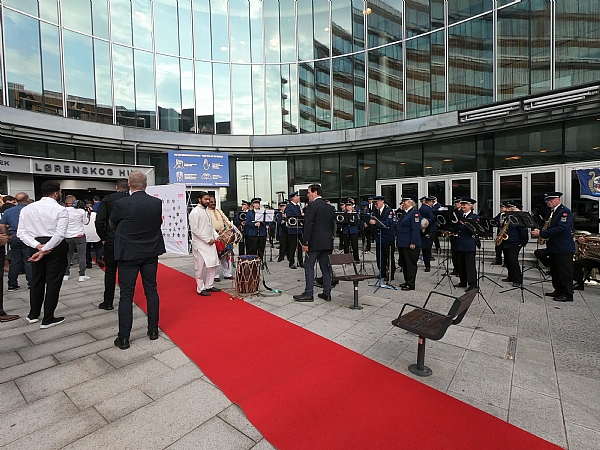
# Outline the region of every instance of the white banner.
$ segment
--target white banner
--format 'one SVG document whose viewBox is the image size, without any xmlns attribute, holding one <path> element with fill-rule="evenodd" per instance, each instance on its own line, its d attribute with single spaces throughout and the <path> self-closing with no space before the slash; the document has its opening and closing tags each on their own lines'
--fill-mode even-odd
<svg viewBox="0 0 600 450">
<path fill-rule="evenodd" d="M 156 186 L 149 186 L 145 189 L 148 194 L 161 199 L 163 203 L 163 216 L 162 231 L 167 252 L 182 255 L 188 255 L 188 227 L 186 197 L 186 190 L 185 186 L 179 185 L 160 185 Z"/>
</svg>

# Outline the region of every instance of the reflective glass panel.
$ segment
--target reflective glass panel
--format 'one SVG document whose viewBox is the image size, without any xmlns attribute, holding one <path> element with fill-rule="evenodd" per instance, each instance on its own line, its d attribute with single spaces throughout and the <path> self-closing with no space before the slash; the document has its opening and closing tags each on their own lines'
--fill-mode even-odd
<svg viewBox="0 0 600 450">
<path fill-rule="evenodd" d="M 109 43 L 101 40 L 95 39 L 94 44 L 95 84 L 96 91 L 97 117 L 98 122 L 113 124 L 112 103 L 112 92 L 110 66 L 110 54 Z M 114 76 L 117 76 L 116 71 Z"/>
<path fill-rule="evenodd" d="M 492 102 L 493 98 L 493 25 L 492 14 L 471 20 L 449 28 L 449 44 L 448 48 L 449 58 L 449 106 L 450 110 L 462 109 L 475 107 Z"/>
<path fill-rule="evenodd" d="M 254 161 L 254 186 L 255 196 L 262 199 L 261 204 L 262 205 L 268 204 L 272 206 L 272 199 L 273 197 L 271 185 L 271 169 L 269 161 Z M 277 199 L 276 194 L 273 198 Z"/>
<path fill-rule="evenodd" d="M 320 158 L 321 168 L 320 177 L 320 181 L 322 185 L 326 196 L 329 200 L 333 200 L 336 204 L 339 200 L 340 194 L 340 158 L 339 154 L 323 154 Z M 313 180 L 319 181 L 317 173 L 316 171 L 310 179 Z M 314 159 L 318 161 L 318 157 Z"/>
<path fill-rule="evenodd" d="M 130 45 L 132 44 L 131 10 L 131 0 L 111 0 L 110 4 L 111 12 L 111 28 L 112 38 L 114 42 Z"/>
<path fill-rule="evenodd" d="M 401 40 L 402 36 L 402 0 L 384 0 L 379 2 L 368 2 L 369 8 L 371 12 L 367 14 L 368 34 L 368 44 L 369 48 L 375 47 L 392 42 Z"/>
<path fill-rule="evenodd" d="M 500 176 L 500 200 L 501 202 L 509 200 L 515 201 L 523 205 L 523 184 L 522 175 L 518 174 L 519 175 L 508 175 Z"/>
<path fill-rule="evenodd" d="M 357 152 L 358 164 L 358 176 L 359 180 L 358 184 L 359 188 L 359 198 L 355 198 L 357 205 L 360 205 L 360 200 L 365 199 L 366 196 L 371 195 L 375 192 L 377 171 L 376 152 L 374 149 L 369 151 L 361 151 Z"/>
<path fill-rule="evenodd" d="M 313 4 L 312 0 L 297 0 L 298 34 L 298 46 L 299 60 L 302 61 L 312 60 L 314 58 L 313 35 L 313 16 L 312 14 Z"/>
<path fill-rule="evenodd" d="M 181 58 L 180 60 L 181 76 L 181 89 L 182 119 L 180 129 L 180 131 L 190 132 L 194 132 L 194 89 L 193 66 L 193 61 Z"/>
<path fill-rule="evenodd" d="M 58 23 L 57 4 L 57 0 L 39 0 L 39 10 L 40 18 L 50 21 L 57 24 Z"/>
<path fill-rule="evenodd" d="M 250 34 L 249 11 L 249 2 L 246 0 L 232 0 L 229 5 L 230 9 L 230 19 L 231 37 L 230 41 L 231 49 L 231 61 L 235 63 L 250 63 Z"/>
<path fill-rule="evenodd" d="M 71 146 L 62 145 L 49 143 L 48 146 L 48 157 L 51 158 L 62 159 L 73 160 L 75 155 L 75 148 Z"/>
<path fill-rule="evenodd" d="M 133 42 L 134 46 L 143 49 L 152 50 L 152 6 L 150 0 L 132 0 L 133 18 Z"/>
<path fill-rule="evenodd" d="M 413 118 L 431 114 L 431 39 L 429 35 L 406 41 L 406 106 L 407 118 Z"/>
<path fill-rule="evenodd" d="M 329 60 L 323 60 L 315 62 L 315 82 L 316 112 L 316 131 L 327 131 L 331 129 L 330 90 L 330 67 Z"/>
<path fill-rule="evenodd" d="M 323 58 L 329 56 L 330 52 L 330 38 L 331 34 L 330 29 L 330 4 L 328 0 L 313 0 L 314 39 L 314 58 Z"/>
<path fill-rule="evenodd" d="M 264 0 L 264 12 L 263 12 L 265 48 L 265 62 L 280 62 L 280 46 L 279 23 L 279 0 Z"/>
<path fill-rule="evenodd" d="M 299 109 L 297 91 L 298 93 L 298 66 L 295 64 L 282 66 L 282 72 L 285 72 L 285 76 L 288 81 L 283 87 L 285 94 L 287 98 L 283 100 L 283 108 L 286 113 L 284 117 L 284 121 L 283 125 L 285 132 L 294 133 L 298 132 L 299 118 Z"/>
<path fill-rule="evenodd" d="M 199 59 L 210 60 L 211 58 L 211 35 L 210 31 L 211 27 L 210 22 L 210 11 L 209 0 L 193 0 L 194 28 L 194 45 L 195 57 Z"/>
<path fill-rule="evenodd" d="M 449 24 L 451 24 L 484 12 L 491 11 L 493 7 L 493 0 L 448 0 L 448 10 Z"/>
<path fill-rule="evenodd" d="M 446 205 L 446 190 L 445 186 L 447 181 L 442 180 L 436 181 L 428 182 L 427 195 L 430 196 L 435 196 L 441 205 Z"/>
<path fill-rule="evenodd" d="M 364 49 L 364 34 L 365 30 L 364 23 L 366 19 L 366 8 L 364 0 L 352 0 L 352 11 L 353 33 L 354 51 L 356 51 Z"/>
<path fill-rule="evenodd" d="M 272 200 L 277 200 L 276 193 L 282 191 L 287 194 L 288 188 L 287 165 L 287 161 L 283 160 L 271 160 L 271 168 L 272 192 L 274 196 Z"/>
<path fill-rule="evenodd" d="M 211 0 L 210 3 L 211 12 L 212 56 L 214 61 L 228 61 L 228 49 L 229 51 L 228 33 L 227 0 Z"/>
<path fill-rule="evenodd" d="M 106 0 L 94 0 L 92 4 L 93 34 L 98 37 L 108 39 L 108 13 L 107 4 Z"/>
<path fill-rule="evenodd" d="M 299 83 L 299 95 L 300 117 L 300 133 L 315 132 L 316 120 L 316 107 L 315 86 L 314 63 L 301 63 L 298 65 Z"/>
<path fill-rule="evenodd" d="M 300 156 L 295 158 L 294 165 L 294 178 L 291 179 L 291 185 L 314 183 L 319 181 L 323 175 L 320 169 L 319 158 L 312 156 Z M 322 169 L 325 170 L 332 170 L 332 173 L 339 173 L 339 164 L 332 164 Z M 339 184 L 335 184 L 336 190 Z M 334 156 L 337 160 L 337 155 Z M 322 155 L 323 158 L 326 155 Z"/>
<path fill-rule="evenodd" d="M 562 153 L 562 127 L 560 123 L 557 124 L 543 125 L 507 131 L 497 132 L 495 136 L 495 168 L 525 167 L 546 164 L 557 164 L 563 162 Z"/>
<path fill-rule="evenodd" d="M 340 170 L 341 192 L 341 198 L 351 197 L 356 199 L 358 192 L 358 170 L 356 157 L 356 153 L 353 152 L 349 153 L 340 153 Z"/>
<path fill-rule="evenodd" d="M 476 140 L 474 136 L 465 138 L 441 141 L 428 142 L 424 144 L 424 172 L 425 176 L 429 175 L 462 172 L 467 172 L 476 171 Z"/>
<path fill-rule="evenodd" d="M 242 200 L 250 201 L 254 197 L 253 168 L 253 161 L 242 161 L 236 160 L 236 172 L 237 176 L 236 183 L 238 187 L 238 206 Z"/>
<path fill-rule="evenodd" d="M 155 20 L 155 29 L 156 51 L 172 55 L 179 55 L 178 25 L 177 4 L 176 0 L 155 0 L 154 5 L 154 13 L 157 20 Z"/>
<path fill-rule="evenodd" d="M 405 13 L 406 37 L 411 37 L 417 35 L 422 34 L 437 28 L 443 27 L 444 23 L 444 4 L 443 0 L 405 0 Z"/>
<path fill-rule="evenodd" d="M 63 34 L 64 57 L 66 89 L 67 97 L 67 111 L 68 117 L 86 120 L 95 120 L 95 97 L 94 74 L 92 43 L 92 38 L 64 29 Z"/>
<path fill-rule="evenodd" d="M 134 84 L 133 61 L 132 49 L 117 45 L 113 45 L 113 65 L 114 79 L 119 81 L 114 84 L 114 101 L 116 109 L 117 123 L 119 125 L 135 126 L 135 99 Z"/>
<path fill-rule="evenodd" d="M 281 62 L 296 62 L 296 29 L 295 8 L 295 4 L 294 0 L 280 0 L 279 4 L 280 10 L 280 24 L 281 46 Z"/>
<path fill-rule="evenodd" d="M 118 150 L 96 149 L 95 156 L 97 162 L 102 162 L 118 164 L 123 164 L 123 152 Z"/>
<path fill-rule="evenodd" d="M 181 114 L 181 95 L 179 58 L 161 55 L 156 55 L 156 69 L 157 97 L 159 129 L 171 131 L 179 131 L 180 127 L 179 123 Z"/>
<path fill-rule="evenodd" d="M 217 134 L 231 134 L 231 115 L 230 92 L 230 84 L 229 65 L 214 63 L 213 68 L 214 106 L 214 111 Z"/>
<path fill-rule="evenodd" d="M 590 160 L 591 161 L 600 159 L 600 125 L 596 118 L 580 119 L 566 122 L 565 127 L 565 153 L 566 161 L 571 162 Z"/>
<path fill-rule="evenodd" d="M 61 0 L 61 5 L 62 25 L 64 27 L 90 34 L 92 33 L 91 12 L 90 0 Z"/>
<path fill-rule="evenodd" d="M 397 203 L 397 189 L 395 184 L 388 185 L 381 185 L 381 193 L 380 195 L 384 196 L 386 204 L 391 205 L 395 210 Z"/>
<path fill-rule="evenodd" d="M 31 15 L 38 18 L 38 7 L 37 0 L 3 0 L 4 5 L 26 13 Z"/>
<path fill-rule="evenodd" d="M 17 108 L 42 111 L 42 85 L 40 51 L 40 38 L 38 21 L 21 14 L 5 9 L 3 20 L 6 52 L 5 56 L 6 74 L 8 86 L 9 105 Z"/>
<path fill-rule="evenodd" d="M 332 54 L 335 55 L 347 54 L 353 52 L 352 13 L 352 6 L 349 0 L 332 0 L 331 6 L 332 26 Z"/>
<path fill-rule="evenodd" d="M 419 144 L 404 146 L 391 146 L 387 148 L 377 150 L 377 179 L 384 179 L 399 178 L 413 176 L 422 176 L 423 172 L 422 159 L 423 155 L 422 148 L 423 147 Z"/>
<path fill-rule="evenodd" d="M 266 107 L 266 134 L 282 134 L 282 81 L 280 67 L 277 65 L 267 65 L 265 69 L 266 71 L 266 87 L 265 91 Z"/>
<path fill-rule="evenodd" d="M 252 65 L 252 89 L 253 111 L 253 130 L 255 135 L 262 135 L 266 134 L 265 113 L 265 96 L 264 92 L 265 88 L 265 77 L 264 75 L 265 67 L 260 65 Z"/>
<path fill-rule="evenodd" d="M 179 25 L 179 38 L 180 56 L 192 58 L 192 24 L 191 0 L 179 0 L 178 3 Z"/>
<path fill-rule="evenodd" d="M 18 154 L 23 155 L 44 157 L 48 157 L 47 156 L 46 142 L 31 141 L 19 139 L 18 144 Z"/>
<path fill-rule="evenodd" d="M 516 97 L 539 93 L 550 89 L 550 5 L 544 0 L 531 0 L 527 2 L 521 2 L 498 11 L 498 100 L 506 100 Z"/>
<path fill-rule="evenodd" d="M 156 129 L 155 95 L 154 82 L 154 60 L 153 53 L 136 50 L 134 52 L 135 76 L 136 112 L 136 126 L 144 128 Z"/>
<path fill-rule="evenodd" d="M 264 51 L 263 40 L 263 18 L 262 20 L 263 12 L 263 7 L 262 0 L 250 0 L 250 21 L 251 43 L 252 62 L 259 63 L 263 62 L 264 58 L 263 55 Z"/>
<path fill-rule="evenodd" d="M 431 93 L 431 108 L 432 114 L 438 114 L 446 111 L 445 99 L 445 56 L 444 31 L 442 30 L 431 34 L 431 83 L 430 87 Z"/>
<path fill-rule="evenodd" d="M 94 149 L 89 147 L 76 147 L 75 159 L 81 161 L 94 161 Z"/>
<path fill-rule="evenodd" d="M 252 110 L 251 67 L 248 65 L 232 65 L 232 72 L 232 126 L 233 134 L 242 135 L 249 135 L 253 134 L 252 114 Z"/>
<path fill-rule="evenodd" d="M 205 134 L 214 134 L 213 96 L 212 69 L 211 63 L 205 62 L 196 62 L 196 111 L 198 118 L 198 128 L 200 133 Z"/>
<path fill-rule="evenodd" d="M 62 115 L 63 108 L 62 99 L 62 86 L 60 56 L 58 27 L 45 23 L 40 23 L 42 56 L 42 65 L 44 97 L 44 112 L 49 114 Z"/>
<path fill-rule="evenodd" d="M 354 107 L 353 103 L 354 97 L 354 79 L 353 57 L 341 57 L 333 59 L 333 99 L 334 129 L 344 129 L 354 127 Z"/>
<path fill-rule="evenodd" d="M 590 82 L 597 82 L 600 78 L 600 48 L 597 44 L 600 40 L 600 27 L 598 21 L 600 14 L 600 2 L 593 0 L 573 2 L 568 1 L 556 2 L 556 88 L 567 87 Z"/>
<path fill-rule="evenodd" d="M 369 120 L 370 124 L 378 124 L 401 120 L 403 115 L 402 53 L 401 44 L 396 44 L 369 51 Z"/>
<path fill-rule="evenodd" d="M 365 76 L 365 70 L 364 53 L 354 55 L 352 58 L 354 70 L 354 126 L 358 127 L 362 126 L 366 126 L 366 99 Z"/>
</svg>

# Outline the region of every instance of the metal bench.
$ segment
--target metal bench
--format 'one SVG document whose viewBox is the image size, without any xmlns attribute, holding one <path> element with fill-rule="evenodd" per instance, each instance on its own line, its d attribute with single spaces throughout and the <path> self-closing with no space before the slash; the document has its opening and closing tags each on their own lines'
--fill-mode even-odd
<svg viewBox="0 0 600 450">
<path fill-rule="evenodd" d="M 351 281 L 354 285 L 354 304 L 349 308 L 358 310 L 362 309 L 358 302 L 358 286 L 360 281 L 377 278 L 377 275 L 373 274 L 361 274 L 358 270 L 352 254 L 348 253 L 349 254 L 330 254 L 329 259 L 330 265 L 333 271 L 334 266 L 341 266 L 344 274 L 343 276 L 332 276 L 332 284 L 341 281 Z M 354 272 L 349 274 L 346 271 L 346 266 L 352 266 Z"/>
<path fill-rule="evenodd" d="M 417 363 L 409 366 L 409 371 L 414 374 L 420 376 L 430 376 L 432 373 L 431 369 L 424 365 L 426 339 L 438 340 L 442 338 L 450 325 L 457 324 L 461 322 L 475 297 L 479 292 L 478 288 L 468 291 L 460 297 L 457 297 L 435 291 L 431 291 L 427 297 L 425 304 L 421 307 L 407 303 L 404 304 L 398 318 L 392 321 L 393 325 L 415 334 L 419 336 L 418 346 Z M 443 314 L 432 310 L 426 309 L 427 304 L 433 294 L 454 299 L 451 307 L 447 314 Z M 405 313 L 407 307 L 412 308 L 411 310 Z"/>
</svg>

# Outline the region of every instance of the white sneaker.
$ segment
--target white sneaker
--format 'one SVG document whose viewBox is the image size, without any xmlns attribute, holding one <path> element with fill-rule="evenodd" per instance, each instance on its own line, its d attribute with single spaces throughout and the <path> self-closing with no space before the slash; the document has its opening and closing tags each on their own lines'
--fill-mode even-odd
<svg viewBox="0 0 600 450">
<path fill-rule="evenodd" d="M 28 324 L 32 324 L 38 322 L 39 322 L 39 318 L 34 319 L 30 319 L 30 318 L 26 316 L 25 319 Z"/>
<path fill-rule="evenodd" d="M 63 281 L 68 281 L 69 279 L 69 275 L 66 275 L 63 277 Z"/>
<path fill-rule="evenodd" d="M 87 276 L 79 276 L 79 280 L 77 281 L 82 282 L 89 280 L 91 278 Z"/>
</svg>

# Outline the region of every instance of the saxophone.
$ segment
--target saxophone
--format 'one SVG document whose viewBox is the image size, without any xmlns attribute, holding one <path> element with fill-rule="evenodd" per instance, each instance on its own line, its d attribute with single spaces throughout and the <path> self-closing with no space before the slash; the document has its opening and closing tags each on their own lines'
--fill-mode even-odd
<svg viewBox="0 0 600 450">
<path fill-rule="evenodd" d="M 545 222 L 541 230 L 542 231 L 547 230 L 549 227 L 553 217 L 554 211 L 553 209 L 548 219 Z M 543 245 L 546 243 L 547 239 L 548 238 L 543 238 L 540 236 L 539 238 L 538 236 L 537 244 L 539 245 Z"/>
<path fill-rule="evenodd" d="M 506 220 L 497 236 L 494 238 L 495 244 L 496 246 L 500 246 L 504 241 L 508 239 L 508 231 L 507 233 L 510 224 L 510 220 Z"/>
</svg>

